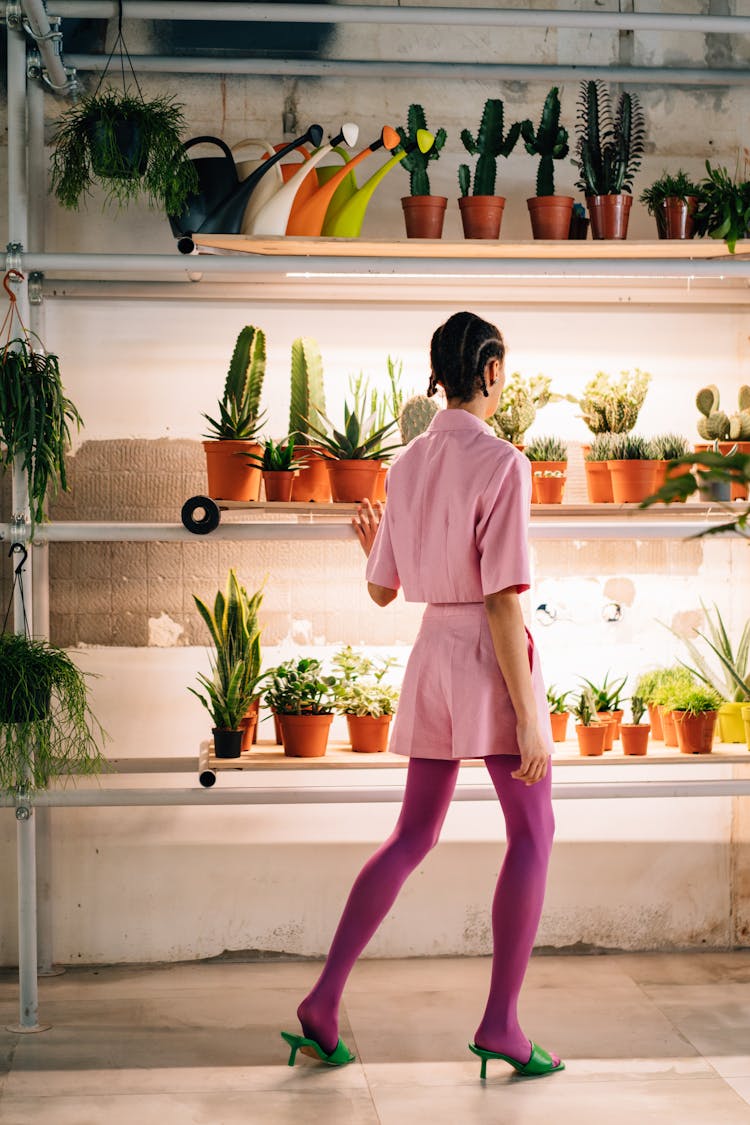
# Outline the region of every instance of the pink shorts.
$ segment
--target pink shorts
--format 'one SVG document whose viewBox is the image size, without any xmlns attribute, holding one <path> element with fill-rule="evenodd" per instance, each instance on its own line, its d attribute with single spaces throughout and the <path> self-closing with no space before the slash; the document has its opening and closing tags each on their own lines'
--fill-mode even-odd
<svg viewBox="0 0 750 1125">
<path fill-rule="evenodd" d="M 498 755 L 518 755 L 515 713 L 496 659 L 484 603 L 428 604 L 407 665 L 389 748 L 394 753 L 409 756 L 444 759 L 470 759 Z M 552 753 L 552 738 L 544 684 L 533 640 L 528 633 L 530 665 L 541 730 Z"/>
</svg>

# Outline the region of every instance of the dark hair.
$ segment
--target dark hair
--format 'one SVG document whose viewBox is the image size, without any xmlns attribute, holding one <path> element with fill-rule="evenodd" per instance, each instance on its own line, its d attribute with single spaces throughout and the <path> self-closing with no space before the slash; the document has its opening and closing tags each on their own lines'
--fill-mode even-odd
<svg viewBox="0 0 750 1125">
<path fill-rule="evenodd" d="M 435 394 L 438 384 L 442 385 L 448 398 L 459 398 L 461 402 L 469 402 L 480 388 L 486 398 L 489 394 L 484 375 L 487 362 L 494 358 L 503 361 L 505 353 L 504 341 L 498 328 L 472 313 L 464 311 L 454 314 L 433 333 L 430 349 L 431 373 L 427 394 L 431 396 Z"/>
</svg>

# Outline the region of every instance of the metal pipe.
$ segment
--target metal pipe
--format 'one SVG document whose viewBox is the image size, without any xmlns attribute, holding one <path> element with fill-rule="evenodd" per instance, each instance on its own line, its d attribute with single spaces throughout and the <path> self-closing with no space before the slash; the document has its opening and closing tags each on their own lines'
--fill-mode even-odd
<svg viewBox="0 0 750 1125">
<path fill-rule="evenodd" d="M 387 25 L 536 27 L 545 29 L 562 27 L 598 30 L 655 30 L 692 31 L 698 33 L 750 33 L 750 18 L 741 16 L 690 15 L 673 13 L 590 12 L 563 10 L 541 10 L 399 6 L 298 4 L 284 3 L 271 5 L 224 3 L 214 1 L 210 8 L 211 21 L 287 23 L 369 23 Z M 180 3 L 156 2 L 152 0 L 127 0 L 123 5 L 124 18 L 131 20 L 201 21 L 207 19 L 206 3 L 185 1 Z M 117 4 L 108 0 L 50 0 L 54 13 L 65 17 L 110 18 L 117 14 Z"/>
<path fill-rule="evenodd" d="M 167 788 L 50 790 L 35 792 L 29 802 L 35 806 L 64 808 L 247 805 L 382 803 L 400 802 L 404 789 L 402 783 L 397 785 L 381 785 L 205 788 Z M 661 780 L 584 782 L 554 782 L 551 796 L 556 800 L 698 797 L 729 797 L 750 795 L 750 778 L 665 781 Z M 496 795 L 492 785 L 458 785 L 453 798 L 457 801 L 495 801 Z M 0 799 L 0 806 L 10 806 L 15 803 L 12 797 L 4 794 Z"/>
<path fill-rule="evenodd" d="M 130 277 L 146 277 L 158 274 L 199 280 L 202 275 L 225 275 L 274 274 L 302 280 L 331 276 L 344 278 L 405 276 L 419 280 L 440 277 L 458 279 L 477 277 L 521 278 L 571 277 L 589 279 L 612 277 L 625 280 L 643 278 L 750 278 L 750 258 L 727 256 L 719 259 L 686 259 L 620 258 L 582 259 L 536 258 L 478 259 L 470 258 L 435 258 L 415 260 L 404 257 L 269 255 L 247 253 L 190 255 L 156 254 L 31 253 L 22 255 L 25 269 L 73 276 L 112 273 Z"/>
<path fill-rule="evenodd" d="M 50 87 L 57 92 L 68 92 L 75 86 L 75 82 L 66 70 L 61 56 L 62 38 L 59 32 L 52 27 L 43 0 L 20 0 L 22 9 L 26 17 L 30 33 L 37 45 Z"/>
<path fill-rule="evenodd" d="M 611 83 L 698 86 L 744 86 L 750 84 L 750 68 L 643 67 L 548 64 L 489 63 L 416 60 L 282 59 L 242 57 L 132 55 L 133 64 L 137 73 L 238 74 L 275 78 L 286 77 L 352 77 L 382 81 L 386 79 L 406 79 L 490 81 L 558 82 L 597 79 Z M 81 71 L 101 71 L 107 62 L 105 55 L 70 54 L 68 63 Z"/>
</svg>

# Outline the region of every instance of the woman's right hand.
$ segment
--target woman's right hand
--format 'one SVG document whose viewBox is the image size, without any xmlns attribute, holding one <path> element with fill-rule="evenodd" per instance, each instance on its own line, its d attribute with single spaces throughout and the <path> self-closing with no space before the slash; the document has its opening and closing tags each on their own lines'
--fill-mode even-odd
<svg viewBox="0 0 750 1125">
<path fill-rule="evenodd" d="M 539 732 L 538 725 L 527 727 L 517 726 L 517 742 L 521 757 L 521 765 L 518 770 L 513 771 L 511 776 L 529 786 L 541 781 L 547 774 L 550 757 L 548 750 L 543 741 Z"/>
<path fill-rule="evenodd" d="M 359 503 L 358 512 L 352 518 L 352 523 L 363 551 L 369 557 L 375 538 L 380 521 L 383 515 L 383 507 L 381 501 L 376 501 L 374 507 L 368 498 Z"/>
</svg>

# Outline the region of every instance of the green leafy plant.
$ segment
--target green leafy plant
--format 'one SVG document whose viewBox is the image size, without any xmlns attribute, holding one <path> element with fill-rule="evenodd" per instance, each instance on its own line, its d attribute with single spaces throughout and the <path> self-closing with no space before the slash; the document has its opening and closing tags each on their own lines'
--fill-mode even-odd
<svg viewBox="0 0 750 1125">
<path fill-rule="evenodd" d="M 585 461 L 591 461 L 598 462 L 607 461 L 612 459 L 612 452 L 614 435 L 608 432 L 597 434 L 594 438 L 587 453 L 585 455 Z"/>
<path fill-rule="evenodd" d="M 554 161 L 562 159 L 569 153 L 568 132 L 560 123 L 561 107 L 559 97 L 559 89 L 555 85 L 548 93 L 545 100 L 538 128 L 535 133 L 532 121 L 527 119 L 520 123 L 520 129 L 527 153 L 533 156 L 540 156 L 540 161 L 536 183 L 536 196 L 541 197 L 554 196 Z"/>
<path fill-rule="evenodd" d="M 223 398 L 219 403 L 220 414 L 218 420 L 203 414 L 213 431 L 208 433 L 206 437 L 221 440 L 250 440 L 256 436 L 264 421 L 260 413 L 260 400 L 265 373 L 265 335 L 261 329 L 246 325 L 239 333 L 232 356 L 225 384 Z"/>
<path fill-rule="evenodd" d="M 594 701 L 594 712 L 608 712 L 619 710 L 623 690 L 627 679 L 627 675 L 612 685 L 609 681 L 609 672 L 601 683 L 594 682 L 584 677 L 580 678 L 589 690 Z"/>
<path fill-rule="evenodd" d="M 295 447 L 294 438 L 290 435 L 278 443 L 269 438 L 261 442 L 261 454 L 247 453 L 242 454 L 246 459 L 256 464 L 265 472 L 287 471 L 293 471 L 300 465 L 299 454 Z"/>
<path fill-rule="evenodd" d="M 213 607 L 194 595 L 193 600 L 208 629 L 214 648 L 213 673 L 210 682 L 204 677 L 199 677 L 207 691 L 209 682 L 215 687 L 223 707 L 234 709 L 244 704 L 240 719 L 259 695 L 261 658 L 260 629 L 258 623 L 258 614 L 263 598 L 262 589 L 250 594 L 240 583 L 234 568 L 229 571 L 224 591 L 217 591 Z M 215 696 L 209 691 L 210 698 L 214 702 Z M 206 700 L 198 696 L 207 708 Z M 232 726 L 224 729 L 238 729 Z"/>
<path fill-rule="evenodd" d="M 559 401 L 561 396 L 551 393 L 551 379 L 540 374 L 526 381 L 518 372 L 513 372 L 504 385 L 496 412 L 487 420 L 497 435 L 516 444 L 521 444 L 525 434 L 535 419 L 537 411 L 550 402 Z"/>
<path fill-rule="evenodd" d="M 696 397 L 696 405 L 702 417 L 698 420 L 697 427 L 700 436 L 707 441 L 729 441 L 750 440 L 750 386 L 744 384 L 739 387 L 738 398 L 738 410 L 730 415 L 720 410 L 720 395 L 718 387 L 712 384 L 700 389 Z"/>
<path fill-rule="evenodd" d="M 341 676 L 334 688 L 336 708 L 339 713 L 360 716 L 380 717 L 394 713 L 399 697 L 399 689 L 383 682 L 385 675 L 397 662 L 394 658 L 374 659 L 357 652 L 350 646 L 345 646 L 334 655 L 332 662 Z"/>
<path fill-rule="evenodd" d="M 36 525 L 45 519 L 44 507 L 46 499 L 68 489 L 65 458 L 71 443 L 71 425 L 80 430 L 82 420 L 74 404 L 66 397 L 57 356 L 34 348 L 29 339 L 20 338 L 9 341 L 0 351 L 0 464 L 4 469 L 12 466 L 16 457 L 20 459 L 27 480 L 32 536 Z"/>
<path fill-rule="evenodd" d="M 431 148 L 425 153 L 421 150 L 417 142 L 418 131 L 427 131 L 425 112 L 421 105 L 413 103 L 409 106 L 406 127 L 396 127 L 404 149 L 410 150 L 401 162 L 401 166 L 410 174 L 410 195 L 415 196 L 427 196 L 431 194 L 428 170 L 429 162 L 438 159 L 447 137 L 446 130 L 441 127 L 434 132 L 434 140 Z"/>
<path fill-rule="evenodd" d="M 653 704 L 655 694 L 659 681 L 661 670 L 657 669 L 640 674 L 636 682 L 631 702 L 637 697 L 647 704 Z"/>
<path fill-rule="evenodd" d="M 357 460 L 380 459 L 399 448 L 399 445 L 383 446 L 382 442 L 396 427 L 396 422 L 392 421 L 376 429 L 372 428 L 373 417 L 361 420 L 355 410 L 351 410 L 345 401 L 344 406 L 345 425 L 343 431 L 337 430 L 323 414 L 323 420 L 330 430 L 324 431 L 309 423 L 309 430 L 316 435 L 320 443 L 331 457 L 340 460 Z"/>
<path fill-rule="evenodd" d="M 65 651 L 41 640 L 32 640 L 22 634 L 0 633 L 0 789 L 13 792 L 45 788 L 52 778 L 95 774 L 107 766 L 100 749 L 106 735 L 88 705 L 85 677 Z"/>
<path fill-rule="evenodd" d="M 61 115 L 53 140 L 51 189 L 64 208 L 78 210 L 97 182 L 105 190 L 105 201 L 122 207 L 144 195 L 152 206 L 157 206 L 173 216 L 181 213 L 190 194 L 198 191 L 198 181 L 194 165 L 183 149 L 181 138 L 185 123 L 182 107 L 171 98 L 158 98 L 148 101 L 125 90 L 106 89 L 84 97 Z"/>
<path fill-rule="evenodd" d="M 696 233 L 716 239 L 725 239 L 729 253 L 734 253 L 737 241 L 745 238 L 750 227 L 750 181 L 732 178 L 726 167 L 719 166 L 714 169 L 707 159 L 706 164 L 707 177 L 701 181 L 701 203 L 695 214 Z"/>
<path fill-rule="evenodd" d="M 628 433 L 619 433 L 613 435 L 611 447 L 611 460 L 655 460 L 653 446 L 649 440 L 641 436 Z"/>
<path fill-rule="evenodd" d="M 334 709 L 337 680 L 335 676 L 323 674 L 321 661 L 313 658 L 302 658 L 284 662 L 267 673 L 270 686 L 266 690 L 263 698 L 266 705 L 277 714 L 330 714 Z"/>
<path fill-rule="evenodd" d="M 718 606 L 714 603 L 712 613 L 701 600 L 700 604 L 706 621 L 707 633 L 696 628 L 695 633 L 719 660 L 719 671 L 713 668 L 697 644 L 691 638 L 679 637 L 691 656 L 692 664 L 688 666 L 690 673 L 718 693 L 726 700 L 737 702 L 750 702 L 750 677 L 749 673 L 750 639 L 750 620 L 745 623 L 736 648 L 730 637 Z M 680 636 L 674 630 L 670 629 L 674 636 Z"/>
<path fill-rule="evenodd" d="M 640 166 L 645 146 L 645 120 L 638 96 L 624 91 L 619 94 L 613 116 L 609 90 L 602 81 L 590 80 L 581 83 L 578 103 L 577 126 L 578 133 L 576 162 L 579 172 L 578 189 L 590 196 L 631 193 L 634 176 Z"/>
<path fill-rule="evenodd" d="M 319 411 L 326 412 L 322 358 L 317 343 L 314 339 L 300 337 L 293 341 L 291 349 L 291 388 L 289 426 L 289 434 L 294 436 L 297 446 L 311 445 L 308 420 L 318 427 L 322 425 L 322 417 Z"/>
<path fill-rule="evenodd" d="M 567 462 L 568 458 L 567 444 L 560 438 L 541 436 L 535 438 L 524 447 L 524 455 L 532 462 Z"/>
<path fill-rule="evenodd" d="M 689 471 L 668 478 L 665 484 L 656 492 L 642 501 L 640 506 L 645 508 L 657 503 L 670 503 L 687 499 L 697 491 L 702 494 L 711 484 L 720 483 L 735 484 L 747 489 L 750 484 L 750 455 L 738 452 L 735 448 L 725 455 L 714 451 L 688 454 L 669 463 L 667 471 L 684 466 Z M 740 509 L 733 503 L 716 501 L 716 507 L 726 512 L 731 518 L 722 523 L 712 524 L 687 538 L 695 539 L 707 536 L 731 533 L 750 538 L 750 504 Z"/>
<path fill-rule="evenodd" d="M 663 203 L 668 199 L 677 199 L 685 203 L 692 198 L 700 201 L 702 192 L 700 186 L 693 182 L 689 176 L 680 168 L 674 175 L 665 172 L 645 190 L 641 194 L 639 199 L 647 208 L 649 213 L 655 216 Z"/>
<path fill-rule="evenodd" d="M 655 436 L 649 440 L 656 460 L 670 461 L 686 455 L 690 449 L 689 441 L 680 435 L 668 433 Z"/>
<path fill-rule="evenodd" d="M 571 398 L 581 409 L 583 419 L 592 434 L 628 432 L 635 426 L 640 409 L 643 404 L 652 375 L 636 368 L 633 375 L 628 371 L 622 371 L 618 380 L 603 372 L 598 372 L 585 386 L 579 399 Z"/>
<path fill-rule="evenodd" d="M 590 687 L 585 687 L 575 701 L 570 710 L 580 724 L 587 727 L 596 724 L 598 721 L 596 715 L 596 701 Z"/>
<path fill-rule="evenodd" d="M 495 192 L 498 157 L 508 158 L 513 149 L 521 133 L 521 123 L 514 123 L 505 134 L 504 126 L 504 106 L 501 99 L 488 99 L 485 103 L 482 116 L 476 138 L 466 129 L 462 130 L 460 136 L 465 149 L 471 155 L 477 155 L 478 159 L 475 168 L 472 194 L 476 196 L 493 196 Z M 471 175 L 468 164 L 460 164 L 458 171 L 458 177 L 461 196 L 470 195 Z"/>
<path fill-rule="evenodd" d="M 696 715 L 719 710 L 723 701 L 721 695 L 712 689 L 699 686 L 694 686 L 690 688 L 681 688 L 675 687 L 671 692 L 668 698 L 668 705 L 672 711 L 684 712 L 689 715 Z"/>
<path fill-rule="evenodd" d="M 658 670 L 656 683 L 652 691 L 652 705 L 670 707 L 672 698 L 675 693 L 683 693 L 697 686 L 694 675 L 683 665 L 675 665 Z"/>
<path fill-rule="evenodd" d="M 407 445 L 412 440 L 428 429 L 432 420 L 438 412 L 439 407 L 434 398 L 420 394 L 411 397 L 403 403 L 398 416 L 398 425 L 403 445 Z"/>
<path fill-rule="evenodd" d="M 566 703 L 567 698 L 572 694 L 570 690 L 559 693 L 557 689 L 554 685 L 550 685 L 546 690 L 546 695 L 548 706 L 550 713 L 561 714 L 567 713 L 569 709 Z"/>
<path fill-rule="evenodd" d="M 646 709 L 646 704 L 644 700 L 641 696 L 634 694 L 630 700 L 630 705 L 632 721 L 634 725 L 639 725 Z"/>
<path fill-rule="evenodd" d="M 210 678 L 198 672 L 197 678 L 206 693 L 204 694 L 189 686 L 188 690 L 198 698 L 210 715 L 214 728 L 235 731 L 240 729 L 241 722 L 257 695 L 254 684 L 252 689 L 246 684 L 247 674 L 245 661 L 238 661 L 234 664 L 220 667 L 216 659 L 211 659 L 212 674 Z"/>
</svg>

